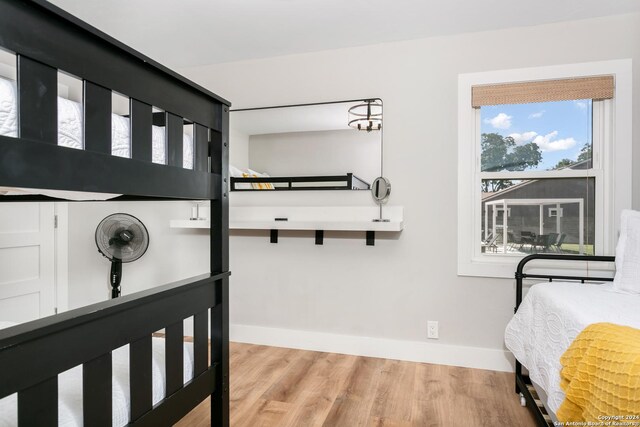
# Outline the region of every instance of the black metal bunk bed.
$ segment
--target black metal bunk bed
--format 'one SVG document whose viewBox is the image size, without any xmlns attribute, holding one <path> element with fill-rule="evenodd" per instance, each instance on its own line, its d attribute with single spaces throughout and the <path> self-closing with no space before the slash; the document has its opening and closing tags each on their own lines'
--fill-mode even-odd
<svg viewBox="0 0 640 427">
<path fill-rule="evenodd" d="M 211 395 L 211 425 L 229 426 L 228 264 L 228 116 L 229 102 L 200 87 L 45 1 L 0 0 L 0 48 L 16 54 L 19 116 L 17 139 L 0 135 L 0 186 L 122 194 L 122 200 L 177 199 L 211 200 L 210 273 L 9 328 L 0 331 L 0 399 L 16 393 L 19 426 L 58 424 L 58 374 L 75 366 L 83 364 L 83 425 L 111 425 L 112 350 L 129 343 L 130 425 L 172 425 L 207 397 Z M 59 69 L 84 80 L 84 150 L 57 146 L 57 73 Z M 130 96 L 131 144 L 132 159 L 111 156 L 111 91 Z M 152 407 L 151 360 L 152 333 L 165 328 L 166 397 Z M 153 106 L 166 110 L 167 165 L 151 163 Z M 194 317 L 194 379 L 183 385 L 183 319 Z M 194 123 L 194 170 L 182 169 L 182 130 L 185 120 Z M 51 200 L 38 196 L 2 198 L 0 200 Z M 209 329 L 211 337 L 211 354 L 209 358 Z"/>
<path fill-rule="evenodd" d="M 298 176 L 276 177 L 231 177 L 231 186 L 230 191 L 290 191 L 313 190 L 370 190 L 370 184 L 351 173 L 343 175 L 319 176 Z M 239 184 L 271 184 L 272 188 L 267 189 L 263 188 L 254 188 L 250 185 L 246 187 L 238 187 Z"/>
<path fill-rule="evenodd" d="M 573 255 L 549 254 L 534 254 L 524 257 L 518 264 L 515 275 L 516 283 L 516 303 L 514 309 L 514 313 L 518 310 L 523 298 L 523 281 L 526 279 L 547 280 L 551 282 L 555 280 L 587 282 L 598 282 L 613 281 L 613 277 L 593 277 L 551 274 L 537 274 L 524 273 L 525 266 L 532 261 L 538 260 L 593 262 L 603 262 L 610 263 L 615 262 L 615 256 L 595 256 Z M 525 399 L 527 407 L 532 411 L 538 425 L 542 427 L 546 427 L 554 425 L 542 403 L 537 397 L 537 393 L 528 375 L 524 374 L 522 364 L 516 359 L 515 374 L 515 389 L 516 393 L 522 394 Z"/>
</svg>

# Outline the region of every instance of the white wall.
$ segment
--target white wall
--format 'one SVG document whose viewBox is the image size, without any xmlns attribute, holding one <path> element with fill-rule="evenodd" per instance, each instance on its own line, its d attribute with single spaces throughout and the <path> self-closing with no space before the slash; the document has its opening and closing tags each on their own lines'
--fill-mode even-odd
<svg viewBox="0 0 640 427">
<path fill-rule="evenodd" d="M 266 172 L 272 176 L 341 175 L 352 173 L 370 183 L 380 174 L 380 132 L 369 133 L 350 130 L 342 130 L 307 132 L 298 132 L 258 135 L 252 135 L 249 140 L 249 165 L 251 169 L 260 172 Z"/>
<path fill-rule="evenodd" d="M 234 144 L 229 146 L 229 158 L 230 164 L 242 170 L 246 170 L 249 166 L 249 135 L 246 134 L 232 127 L 231 126 L 229 137 L 231 141 L 234 141 Z M 230 116 L 231 124 L 233 119 L 233 112 Z"/>
<path fill-rule="evenodd" d="M 361 239 L 325 239 L 325 246 L 315 246 L 311 237 L 281 237 L 277 245 L 270 244 L 265 234 L 233 236 L 231 246 L 232 289 L 231 316 L 234 324 L 425 342 L 427 319 L 440 320 L 440 344 L 503 349 L 503 331 L 513 312 L 515 292 L 513 280 L 504 280 L 458 277 L 456 272 L 457 100 L 457 79 L 459 73 L 625 58 L 634 58 L 634 125 L 640 127 L 640 17 L 636 14 L 606 18 L 377 45 L 193 68 L 182 71 L 188 76 L 234 102 L 234 108 L 325 101 L 349 98 L 382 97 L 385 107 L 385 172 L 394 186 L 390 203 L 404 206 L 407 227 L 398 240 L 378 240 L 375 247 L 366 247 Z M 634 206 L 640 208 L 640 168 L 635 168 Z M 634 133 L 634 159 L 640 163 L 639 132 Z M 370 200 L 353 194 L 353 204 L 368 204 Z M 258 203 L 267 203 L 269 194 L 260 194 Z M 323 202 L 314 194 L 315 203 Z"/>
<path fill-rule="evenodd" d="M 206 234 L 194 230 L 174 229 L 169 228 L 169 219 L 188 219 L 193 203 L 181 201 L 169 202 L 95 202 L 69 203 L 69 308 L 75 308 L 89 304 L 106 300 L 110 295 L 110 288 L 108 280 L 110 262 L 98 252 L 94 239 L 96 226 L 105 216 L 119 212 L 128 213 L 140 219 L 148 229 L 150 236 L 149 250 L 137 261 L 123 265 L 122 294 L 128 294 L 159 285 L 209 272 L 209 242 Z"/>
<path fill-rule="evenodd" d="M 245 330 L 256 339 L 257 327 L 280 328 L 276 337 L 293 330 L 308 331 L 307 337 L 334 337 L 340 335 L 375 338 L 366 342 L 378 347 L 396 347 L 391 340 L 401 340 L 401 347 L 425 360 L 462 364 L 461 355 L 480 356 L 483 352 L 468 347 L 489 349 L 490 361 L 470 360 L 475 366 L 503 367 L 503 331 L 514 310 L 514 281 L 461 277 L 456 273 L 457 99 L 458 73 L 624 58 L 634 58 L 634 125 L 640 130 L 640 14 L 403 42 L 186 69 L 183 73 L 235 103 L 233 108 L 377 97 L 383 98 L 385 107 L 385 172 L 394 186 L 390 203 L 405 206 L 406 230 L 398 237 L 376 240 L 375 247 L 365 247 L 362 235 L 326 234 L 324 247 L 314 245 L 312 233 L 281 233 L 280 244 L 270 245 L 267 232 L 235 233 L 231 239 L 231 318 L 236 335 Z M 119 209 L 139 215 L 151 229 L 151 251 L 135 265 L 124 266 L 124 290 L 206 270 L 200 258 L 208 246 L 205 235 L 170 231 L 165 224 L 183 210 L 156 209 L 149 205 L 126 204 Z M 100 294 L 109 267 L 93 247 L 92 231 L 99 219 L 115 209 L 78 204 L 70 206 L 72 235 L 71 295 L 74 303 L 94 301 Z M 363 192 L 327 193 L 255 194 L 254 203 L 370 205 L 372 200 Z M 435 347 L 424 347 L 427 320 L 440 320 L 440 339 Z M 634 168 L 634 206 L 640 209 L 640 168 Z M 634 132 L 634 160 L 640 163 L 640 132 Z M 230 199 L 235 204 L 248 202 L 236 193 Z M 231 151 L 238 141 L 231 137 Z M 163 251 L 173 246 L 172 255 Z"/>
</svg>

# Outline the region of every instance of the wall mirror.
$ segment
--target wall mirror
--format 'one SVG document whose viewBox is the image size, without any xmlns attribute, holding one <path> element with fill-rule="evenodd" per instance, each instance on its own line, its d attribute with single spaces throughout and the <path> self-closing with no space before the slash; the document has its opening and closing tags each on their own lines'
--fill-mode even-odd
<svg viewBox="0 0 640 427">
<path fill-rule="evenodd" d="M 280 191 L 303 190 L 370 190 L 373 182 L 381 173 L 382 142 L 382 99 L 366 99 L 310 104 L 231 110 L 230 119 L 230 159 L 231 191 L 256 191 L 273 190 Z"/>
</svg>

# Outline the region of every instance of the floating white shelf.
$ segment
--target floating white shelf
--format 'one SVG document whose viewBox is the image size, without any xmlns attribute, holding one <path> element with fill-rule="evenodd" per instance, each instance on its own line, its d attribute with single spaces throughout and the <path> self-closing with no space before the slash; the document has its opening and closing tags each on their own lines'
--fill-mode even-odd
<svg viewBox="0 0 640 427">
<path fill-rule="evenodd" d="M 336 231 L 369 231 L 398 232 L 403 230 L 404 226 L 403 221 L 375 222 L 370 220 L 368 221 L 230 221 L 229 228 L 232 229 L 255 230 L 263 229 L 292 230 L 313 230 Z M 210 228 L 210 220 L 170 220 L 170 228 L 181 228 L 202 229 Z"/>
<path fill-rule="evenodd" d="M 199 229 L 210 228 L 210 222 L 207 218 L 207 220 L 170 220 L 170 228 L 186 228 Z"/>
<path fill-rule="evenodd" d="M 383 211 L 383 217 L 390 220 L 385 222 L 372 221 L 379 216 L 379 209 L 374 207 L 230 207 L 230 217 L 229 228 L 247 230 L 272 230 L 272 242 L 274 230 L 305 230 L 326 231 L 401 232 L 404 228 L 403 211 L 403 206 L 384 206 Z M 170 227 L 187 229 L 210 228 L 210 220 L 170 220 Z M 275 218 L 287 218 L 287 220 L 275 220 Z"/>
<path fill-rule="evenodd" d="M 398 232 L 403 229 L 403 221 L 385 222 L 376 222 L 370 221 L 238 221 L 230 222 L 230 229 L 266 229 L 289 230 L 313 230 L 336 231 L 381 231 Z"/>
</svg>

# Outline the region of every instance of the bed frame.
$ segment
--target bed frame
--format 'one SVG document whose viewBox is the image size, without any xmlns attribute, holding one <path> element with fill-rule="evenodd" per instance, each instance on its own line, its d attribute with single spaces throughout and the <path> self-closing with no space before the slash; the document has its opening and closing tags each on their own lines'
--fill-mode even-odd
<svg viewBox="0 0 640 427">
<path fill-rule="evenodd" d="M 255 183 L 288 184 L 285 186 L 274 186 L 274 188 L 266 191 L 289 191 L 312 190 L 370 190 L 370 184 L 351 173 L 344 174 L 346 175 L 322 176 L 307 176 L 285 177 L 231 177 L 231 191 L 238 191 L 242 192 L 251 191 L 265 191 L 264 189 L 244 188 L 237 188 L 237 184 L 244 183 Z M 334 185 L 317 185 L 317 183 L 327 183 L 332 182 L 337 183 Z M 293 185 L 295 184 L 308 184 L 306 185 Z"/>
<path fill-rule="evenodd" d="M 613 281 L 613 277 L 596 277 L 574 276 L 551 274 L 534 274 L 524 273 L 525 266 L 530 262 L 536 260 L 570 261 L 587 262 L 615 262 L 615 256 L 594 256 L 572 255 L 550 254 L 534 254 L 524 257 L 519 263 L 515 274 L 516 284 L 516 304 L 514 310 L 514 314 L 521 304 L 523 296 L 523 281 L 526 279 L 543 279 L 551 282 L 555 280 L 589 282 L 594 282 Z M 546 427 L 554 425 L 542 402 L 537 398 L 537 394 L 529 377 L 523 373 L 523 368 L 520 362 L 516 359 L 515 374 L 515 391 L 523 396 L 527 406 L 533 413 L 538 425 Z"/>
<path fill-rule="evenodd" d="M 9 328 L 0 331 L 0 399 L 17 392 L 19 426 L 58 424 L 58 374 L 82 363 L 83 367 L 83 414 L 85 426 L 111 426 L 112 350 L 130 344 L 130 425 L 173 425 L 207 396 L 211 396 L 211 425 L 229 426 L 229 353 L 228 328 L 229 280 L 228 241 L 228 122 L 229 102 L 182 77 L 43 0 L 0 0 L 0 48 L 16 54 L 19 108 L 18 138 L 0 136 L 0 186 L 122 194 L 125 200 L 176 199 L 211 200 L 210 273 Z M 57 146 L 57 70 L 82 78 L 84 89 L 84 151 Z M 111 91 L 130 97 L 131 159 L 111 156 Z M 152 407 L 152 333 L 165 328 L 166 398 Z M 152 106 L 164 109 L 168 165 L 152 164 L 152 125 L 154 121 Z M 194 317 L 194 379 L 183 386 L 183 319 Z M 194 170 L 182 169 L 182 138 L 184 122 L 194 125 Z M 0 200 L 52 200 L 41 196 L 5 198 Z M 208 357 L 210 328 L 211 352 Z"/>
</svg>

